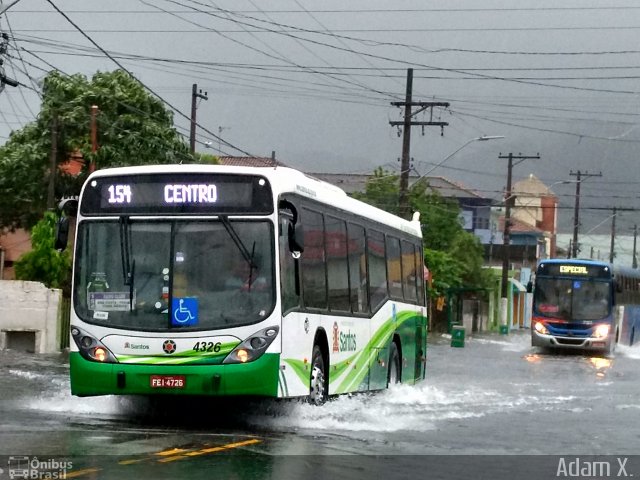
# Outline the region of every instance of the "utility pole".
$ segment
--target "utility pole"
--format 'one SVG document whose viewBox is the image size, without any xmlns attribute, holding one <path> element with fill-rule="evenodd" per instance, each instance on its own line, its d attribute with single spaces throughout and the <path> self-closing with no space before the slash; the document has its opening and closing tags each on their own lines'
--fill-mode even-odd
<svg viewBox="0 0 640 480">
<path fill-rule="evenodd" d="M 637 264 L 636 250 L 637 240 L 637 224 L 635 224 L 633 228 L 634 234 L 633 249 L 632 264 L 632 268 L 636 269 L 638 265 Z"/>
<path fill-rule="evenodd" d="M 579 225 L 580 185 L 581 187 L 582 177 L 602 176 L 601 172 L 597 174 L 591 174 L 587 172 L 582 172 L 579 170 L 575 173 L 570 170 L 570 176 L 577 176 L 576 185 L 575 203 L 574 210 L 573 241 L 572 246 L 571 255 L 574 259 L 578 257 L 579 249 L 578 235 Z"/>
<path fill-rule="evenodd" d="M 47 201 L 47 209 L 52 211 L 55 207 L 55 179 L 57 171 L 57 150 L 58 128 L 58 118 L 56 112 L 53 111 L 51 129 L 51 141 L 50 164 Z"/>
<path fill-rule="evenodd" d="M 444 126 L 448 126 L 448 122 L 433 121 L 433 107 L 449 107 L 449 102 L 412 102 L 413 69 L 409 68 L 407 71 L 406 93 L 404 102 L 391 102 L 391 105 L 405 108 L 403 121 L 389 121 L 391 126 L 403 126 L 403 136 L 399 196 L 399 216 L 407 219 L 409 215 L 408 194 L 408 185 L 410 166 L 410 135 L 412 126 L 422 126 L 424 131 L 424 126 L 440 126 L 442 132 Z M 412 117 L 430 108 L 430 121 L 413 121 Z M 420 107 L 413 112 L 413 107 Z"/>
<path fill-rule="evenodd" d="M 0 93 L 4 90 L 5 84 L 16 88 L 19 84 L 19 82 L 6 76 L 3 66 L 4 61 L 1 57 L 0 59 Z M 4 56 L 7 52 L 9 40 L 9 36 L 5 33 L 0 34 L 0 57 Z M 14 4 L 12 4 L 5 8 L 7 9 Z M 3 9 L 0 14 L 4 11 Z"/>
<path fill-rule="evenodd" d="M 197 84 L 193 83 L 192 88 L 191 116 L 190 141 L 190 151 L 192 155 L 195 153 L 196 127 L 196 121 L 197 99 L 199 98 L 204 100 L 208 100 L 207 92 L 202 93 L 202 90 L 198 91 Z"/>
<path fill-rule="evenodd" d="M 89 173 L 94 172 L 96 167 L 95 160 L 95 155 L 98 149 L 97 136 L 97 115 L 99 110 L 97 105 L 91 105 L 90 124 L 90 130 L 92 146 L 92 159 L 89 165 Z"/>
<path fill-rule="evenodd" d="M 617 212 L 617 208 L 613 207 L 612 223 L 611 232 L 611 237 L 610 254 L 609 263 L 613 263 L 614 259 L 614 255 L 615 235 L 615 228 Z"/>
<path fill-rule="evenodd" d="M 507 155 L 500 154 L 498 158 L 503 159 L 508 159 L 507 182 L 505 197 L 505 212 L 503 232 L 503 258 L 501 288 L 501 325 L 506 327 L 507 323 L 508 295 L 508 274 L 510 259 L 510 244 L 511 210 L 514 200 L 512 193 L 512 174 L 514 165 L 513 161 L 518 160 L 517 164 L 528 159 L 540 159 L 539 153 L 534 156 L 529 156 L 520 154 L 516 155 L 510 153 Z"/>
</svg>

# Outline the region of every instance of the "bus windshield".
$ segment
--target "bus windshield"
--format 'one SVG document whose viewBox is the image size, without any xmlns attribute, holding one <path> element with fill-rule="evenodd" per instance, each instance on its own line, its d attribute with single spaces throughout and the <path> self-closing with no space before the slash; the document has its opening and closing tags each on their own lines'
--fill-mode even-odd
<svg viewBox="0 0 640 480">
<path fill-rule="evenodd" d="M 275 305 L 274 274 L 274 238 L 272 222 L 251 220 L 199 221 L 135 220 L 124 217 L 118 221 L 84 221 L 79 224 L 74 290 L 74 308 L 79 317 L 87 322 L 116 328 L 159 331 L 186 328 L 198 330 L 211 330 L 259 322 L 270 314 Z"/>
<path fill-rule="evenodd" d="M 538 277 L 534 294 L 534 313 L 540 316 L 571 321 L 590 321 L 603 319 L 610 314 L 611 306 L 611 290 L 609 282 L 592 280 L 561 278 L 550 278 Z"/>
</svg>

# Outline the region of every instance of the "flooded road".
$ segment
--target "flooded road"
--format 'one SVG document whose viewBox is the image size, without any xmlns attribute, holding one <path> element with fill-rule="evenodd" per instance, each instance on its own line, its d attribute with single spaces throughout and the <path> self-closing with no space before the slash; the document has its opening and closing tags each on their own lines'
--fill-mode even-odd
<svg viewBox="0 0 640 480">
<path fill-rule="evenodd" d="M 78 398 L 70 395 L 66 356 L 38 356 L 8 351 L 0 353 L 0 455 L 18 457 L 71 457 L 77 462 L 70 478 L 139 478 L 141 468 L 162 463 L 160 479 L 174 475 L 174 468 L 188 469 L 190 478 L 208 478 L 206 465 L 223 463 L 235 473 L 241 464 L 243 477 L 253 471 L 288 479 L 301 472 L 295 467 L 316 469 L 315 462 L 321 462 L 320 471 L 334 472 L 333 468 L 356 468 L 353 462 L 335 459 L 348 454 L 363 455 L 633 455 L 639 450 L 640 433 L 635 426 L 640 424 L 640 347 L 619 347 L 611 358 L 579 354 L 557 354 L 532 348 L 526 331 L 505 336 L 487 335 L 468 337 L 464 348 L 451 348 L 447 336 L 432 337 L 428 352 L 427 379 L 417 386 L 399 386 L 376 394 L 339 397 L 320 408 L 296 401 L 219 401 L 203 398 L 144 399 L 127 397 Z M 411 472 L 410 456 L 394 464 L 394 472 Z M 370 462 L 357 468 L 358 473 L 380 473 L 380 467 Z M 475 468 L 470 458 L 456 462 L 459 468 Z M 325 455 L 333 461 L 317 460 Z"/>
</svg>

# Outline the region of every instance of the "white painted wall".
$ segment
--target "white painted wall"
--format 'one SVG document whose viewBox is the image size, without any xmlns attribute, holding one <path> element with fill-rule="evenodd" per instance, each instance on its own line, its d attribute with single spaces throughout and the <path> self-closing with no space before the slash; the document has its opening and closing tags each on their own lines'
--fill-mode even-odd
<svg viewBox="0 0 640 480">
<path fill-rule="evenodd" d="M 5 349 L 7 345 L 7 332 L 14 331 L 30 331 L 35 332 L 35 353 L 53 353 L 59 350 L 59 346 L 57 330 L 59 306 L 61 297 L 61 291 L 56 289 L 50 289 L 38 282 L 0 280 L 0 349 Z"/>
</svg>

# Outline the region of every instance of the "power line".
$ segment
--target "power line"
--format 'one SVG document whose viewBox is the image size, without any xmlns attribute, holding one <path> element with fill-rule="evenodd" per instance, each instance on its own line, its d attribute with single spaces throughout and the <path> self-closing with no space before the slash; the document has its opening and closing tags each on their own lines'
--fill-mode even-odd
<svg viewBox="0 0 640 480">
<path fill-rule="evenodd" d="M 459 12 L 463 13 L 488 12 L 510 12 L 519 11 L 523 12 L 550 11 L 574 11 L 635 10 L 640 9 L 638 6 L 595 6 L 541 7 L 499 7 L 477 8 L 355 8 L 333 9 L 309 9 L 302 12 L 299 10 L 288 9 L 256 10 L 236 10 L 240 13 L 300 14 L 308 12 L 320 14 L 338 14 L 353 13 L 357 14 L 366 13 L 413 13 L 428 12 L 432 13 L 441 12 Z M 133 14 L 135 15 L 153 13 L 158 13 L 151 10 L 140 9 L 122 10 L 101 10 L 97 11 L 93 10 L 74 9 L 66 11 L 69 13 L 112 14 Z M 41 10 L 23 9 L 13 9 L 12 12 L 17 13 L 46 13 Z M 172 10 L 172 12 L 179 13 L 192 13 L 188 10 Z"/>
<path fill-rule="evenodd" d="M 228 36 L 225 31 L 218 29 L 212 29 L 176 15 L 171 14 L 171 12 L 154 5 L 154 7 L 167 13 L 184 21 L 198 26 L 221 36 L 226 39 L 244 47 L 262 54 L 270 58 L 274 58 L 285 62 L 295 66 L 318 74 L 327 76 L 336 80 L 346 83 L 358 86 L 368 91 L 388 97 L 393 98 L 397 98 L 391 93 L 387 92 L 383 92 L 367 86 L 341 78 L 336 78 L 324 72 L 313 70 L 299 64 L 276 52 L 278 56 L 274 56 L 264 51 Z M 229 17 L 235 13 L 216 6 L 216 10 L 227 16 L 225 17 L 201 10 L 195 7 L 188 6 L 174 0 L 167 0 L 165 1 L 187 7 L 197 12 L 206 14 L 212 17 L 244 26 L 252 26 L 245 22 L 241 22 Z M 292 35 L 284 34 L 289 37 L 302 42 L 307 40 Z M 283 29 L 283 25 L 276 22 L 268 22 L 277 26 Z M 283 31 L 271 30 L 272 33 L 278 34 L 283 33 Z M 192 0 L 193 4 L 204 5 L 204 4 Z M 271 49 L 271 48 L 263 42 L 261 43 Z"/>
<path fill-rule="evenodd" d="M 191 118 L 167 101 L 138 79 L 117 60 L 113 57 L 99 45 L 77 25 L 63 12 L 54 4 L 52 0 L 46 0 L 52 7 L 72 25 L 80 33 L 113 62 L 117 65 L 131 77 L 142 85 L 147 90 L 181 116 L 188 120 Z M 231 148 L 247 155 L 252 156 L 251 154 L 233 145 L 227 141 L 219 137 L 201 125 L 197 125 L 202 129 Z"/>
<path fill-rule="evenodd" d="M 436 28 L 356 28 L 332 29 L 333 34 L 345 33 L 458 33 L 465 32 L 480 33 L 503 32 L 572 31 L 584 31 L 639 30 L 640 26 L 612 25 L 608 26 L 597 25 L 599 26 L 527 27 L 458 27 Z M 152 28 L 142 29 L 114 28 L 86 28 L 87 33 L 116 34 L 128 33 L 145 34 L 165 34 L 169 33 L 192 34 L 199 34 L 208 33 L 209 29 L 202 26 L 200 30 L 175 28 L 169 29 L 156 29 Z M 253 30 L 247 29 L 225 29 L 215 30 L 219 33 L 239 34 L 274 33 L 255 26 Z M 35 28 L 16 29 L 17 32 L 60 33 L 72 33 L 76 30 L 59 28 L 55 29 Z M 298 27 L 282 30 L 283 33 L 291 33 L 301 31 Z M 173 10 L 165 10 L 165 13 L 174 14 Z M 319 31 L 309 30 L 310 33 L 322 33 Z M 213 13 L 200 10 L 200 13 Z"/>
<path fill-rule="evenodd" d="M 612 141 L 628 143 L 640 143 L 640 140 L 636 140 L 623 138 L 609 137 L 593 135 L 561 130 L 517 124 L 512 122 L 507 122 L 469 113 L 465 113 L 460 111 L 451 110 L 451 114 L 456 114 L 484 120 L 494 123 L 513 127 L 549 133 L 572 136 L 580 138 L 586 138 L 590 139 Z"/>
</svg>

